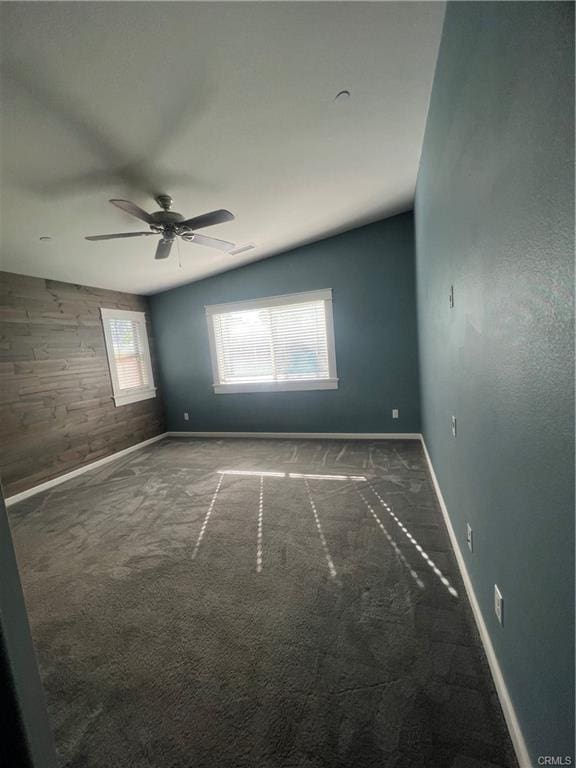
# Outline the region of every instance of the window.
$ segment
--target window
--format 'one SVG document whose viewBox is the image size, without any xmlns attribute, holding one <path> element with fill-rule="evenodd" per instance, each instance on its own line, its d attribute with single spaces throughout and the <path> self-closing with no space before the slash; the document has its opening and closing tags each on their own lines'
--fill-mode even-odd
<svg viewBox="0 0 576 768">
<path fill-rule="evenodd" d="M 338 385 L 335 357 L 331 289 L 323 290 L 206 307 L 214 381 L 214 391 L 219 394 L 226 393 L 292 390 L 335 389 Z"/>
<path fill-rule="evenodd" d="M 118 406 L 151 398 L 156 396 L 151 365 L 145 314 L 140 312 L 101 308 L 101 312 L 115 404 Z"/>
</svg>

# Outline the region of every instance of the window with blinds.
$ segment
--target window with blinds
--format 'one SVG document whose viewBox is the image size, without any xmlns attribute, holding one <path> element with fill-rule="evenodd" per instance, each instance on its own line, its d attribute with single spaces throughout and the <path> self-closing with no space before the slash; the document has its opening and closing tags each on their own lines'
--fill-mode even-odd
<svg viewBox="0 0 576 768">
<path fill-rule="evenodd" d="M 214 388 L 217 393 L 302 389 L 337 388 L 332 312 L 332 300 L 331 289 L 236 303 L 206 307 L 214 377 Z"/>
<path fill-rule="evenodd" d="M 107 309 L 101 309 L 102 318 L 114 398 L 117 406 L 155 397 L 155 393 L 146 326 L 145 313 Z"/>
</svg>

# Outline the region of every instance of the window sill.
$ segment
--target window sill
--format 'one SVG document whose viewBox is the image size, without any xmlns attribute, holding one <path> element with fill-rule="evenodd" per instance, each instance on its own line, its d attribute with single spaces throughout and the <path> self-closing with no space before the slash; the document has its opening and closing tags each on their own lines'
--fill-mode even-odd
<svg viewBox="0 0 576 768">
<path fill-rule="evenodd" d="M 218 384 L 213 385 L 215 395 L 216 394 L 253 393 L 287 391 L 321 390 L 338 389 L 338 378 L 332 379 L 303 380 L 293 381 L 274 381 L 274 382 Z"/>
<path fill-rule="evenodd" d="M 156 388 L 150 388 L 152 389 L 141 390 L 134 392 L 130 392 L 114 395 L 113 397 L 116 407 L 149 399 L 156 397 Z"/>
</svg>

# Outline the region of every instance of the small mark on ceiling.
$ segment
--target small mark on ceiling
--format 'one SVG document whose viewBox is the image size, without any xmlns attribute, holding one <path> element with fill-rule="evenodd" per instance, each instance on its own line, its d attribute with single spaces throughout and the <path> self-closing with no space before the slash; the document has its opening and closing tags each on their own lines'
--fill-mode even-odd
<svg viewBox="0 0 576 768">
<path fill-rule="evenodd" d="M 335 102 L 341 103 L 345 102 L 349 100 L 351 96 L 351 94 L 349 90 L 341 90 L 341 91 L 337 93 L 334 99 Z"/>
</svg>

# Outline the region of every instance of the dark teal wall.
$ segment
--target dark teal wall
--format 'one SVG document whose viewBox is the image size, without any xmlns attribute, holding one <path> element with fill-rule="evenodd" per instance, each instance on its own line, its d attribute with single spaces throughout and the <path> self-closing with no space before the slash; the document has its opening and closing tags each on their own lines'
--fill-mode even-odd
<svg viewBox="0 0 576 768">
<path fill-rule="evenodd" d="M 359 432 L 413 432 L 420 431 L 415 304 L 413 215 L 407 213 L 308 245 L 281 255 L 151 297 L 151 307 L 169 430 L 218 431 Z M 338 375 L 340 379 L 338 390 L 232 394 L 214 394 L 204 305 L 332 287 Z M 400 419 L 392 420 L 391 409 L 400 409 Z M 183 412 L 190 412 L 190 422 L 183 421 Z"/>
<path fill-rule="evenodd" d="M 482 611 L 535 765 L 539 755 L 574 755 L 574 531 L 573 206 L 574 24 L 572 3 L 449 3 L 431 100 L 416 195 L 417 281 L 424 435 Z M 505 626 L 500 628 L 493 611 L 493 583 L 499 584 L 505 600 Z M 465 545 L 466 520 L 474 528 L 475 550 L 471 555 Z M 458 416 L 458 438 L 451 437 L 451 414 Z M 455 308 L 448 309 L 449 285 L 455 286 Z"/>
</svg>

